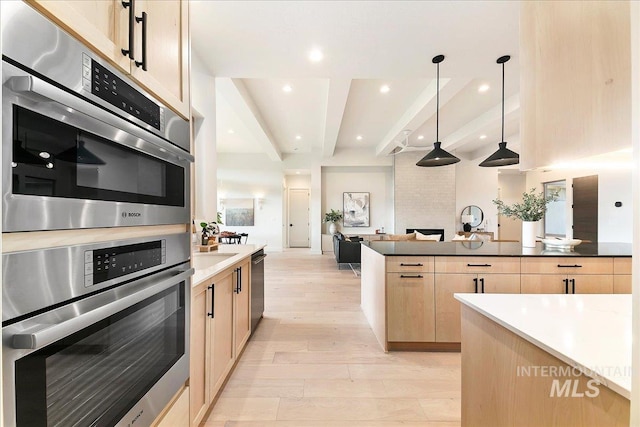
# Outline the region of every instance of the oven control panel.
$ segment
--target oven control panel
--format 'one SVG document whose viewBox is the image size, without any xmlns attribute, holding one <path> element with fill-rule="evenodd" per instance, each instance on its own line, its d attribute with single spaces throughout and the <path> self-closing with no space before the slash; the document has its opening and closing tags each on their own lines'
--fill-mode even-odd
<svg viewBox="0 0 640 427">
<path fill-rule="evenodd" d="M 166 264 L 166 239 L 136 244 L 119 246 L 102 249 L 91 250 L 84 253 L 85 283 L 85 287 L 89 287 L 112 279 L 143 270 L 162 264 Z"/>
<path fill-rule="evenodd" d="M 128 114 L 132 115 L 145 123 L 154 127 L 163 133 L 165 129 L 164 116 L 164 109 L 132 87 L 112 72 L 85 54 L 83 54 L 83 88 L 89 92 Z"/>
</svg>

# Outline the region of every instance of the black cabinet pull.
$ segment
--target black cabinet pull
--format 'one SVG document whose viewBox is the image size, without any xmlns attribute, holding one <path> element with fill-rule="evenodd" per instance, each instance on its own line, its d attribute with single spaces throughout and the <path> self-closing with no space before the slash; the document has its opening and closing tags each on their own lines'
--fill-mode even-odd
<svg viewBox="0 0 640 427">
<path fill-rule="evenodd" d="M 474 283 L 474 288 L 475 288 L 474 292 L 477 293 L 478 293 L 478 278 L 475 278 L 473 279 Z"/>
<path fill-rule="evenodd" d="M 400 278 L 423 278 L 423 276 L 421 275 L 400 275 Z"/>
<path fill-rule="evenodd" d="M 421 263 L 400 263 L 400 266 L 423 266 L 423 264 Z"/>
<path fill-rule="evenodd" d="M 572 287 L 572 293 L 575 294 L 575 279 L 571 279 Z"/>
<path fill-rule="evenodd" d="M 557 267 L 560 268 L 580 268 L 583 266 L 575 264 L 573 265 L 566 265 L 558 264 Z"/>
<path fill-rule="evenodd" d="M 565 284 L 565 294 L 568 294 L 569 292 L 568 285 L 569 279 L 563 279 L 563 283 Z"/>
<path fill-rule="evenodd" d="M 134 59 L 134 42 L 135 10 L 135 0 L 131 0 L 127 1 L 122 1 L 123 8 L 129 8 L 129 18 L 128 45 L 129 43 L 128 49 L 121 49 L 122 54 L 129 57 L 130 59 Z"/>
<path fill-rule="evenodd" d="M 483 293 L 485 292 L 484 285 L 484 280 L 485 280 L 484 278 L 480 278 L 481 286 L 481 292 Z"/>
<path fill-rule="evenodd" d="M 239 293 L 243 292 L 242 291 L 242 267 L 240 267 L 238 268 L 239 276 L 238 280 L 239 286 Z"/>
<path fill-rule="evenodd" d="M 468 262 L 467 266 L 470 267 L 491 267 L 491 264 L 469 264 Z"/>
<path fill-rule="evenodd" d="M 147 54 L 147 13 L 142 11 L 142 17 L 135 17 L 137 23 L 142 23 L 142 61 L 135 61 L 135 65 L 138 67 L 142 67 L 143 71 L 147 71 L 147 60 L 146 62 Z"/>
<path fill-rule="evenodd" d="M 212 318 L 214 318 L 215 317 L 214 312 L 215 297 L 214 284 L 213 284 L 209 286 L 208 287 L 207 289 L 211 290 L 211 311 L 207 313 L 208 316 Z"/>
<path fill-rule="evenodd" d="M 237 268 L 234 270 L 236 274 L 236 280 L 235 289 L 234 291 L 237 295 L 240 291 L 239 290 L 239 268 Z"/>
</svg>

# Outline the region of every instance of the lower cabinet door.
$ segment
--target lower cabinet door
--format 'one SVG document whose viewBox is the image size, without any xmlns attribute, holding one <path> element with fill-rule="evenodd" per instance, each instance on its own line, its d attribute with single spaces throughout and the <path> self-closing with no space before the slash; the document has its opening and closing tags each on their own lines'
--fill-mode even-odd
<svg viewBox="0 0 640 427">
<path fill-rule="evenodd" d="M 521 277 L 521 294 L 562 294 L 566 293 L 567 285 L 567 275 L 541 274 L 523 274 Z M 569 288 L 569 294 L 571 291 Z"/>
<path fill-rule="evenodd" d="M 461 322 L 460 305 L 459 301 L 454 298 L 453 293 L 475 293 L 477 276 L 476 274 L 435 274 L 435 296 L 436 318 L 436 342 L 452 342 L 457 343 L 461 341 Z"/>
<path fill-rule="evenodd" d="M 619 294 L 632 294 L 632 275 L 614 275 L 614 293 Z"/>
<path fill-rule="evenodd" d="M 521 293 L 520 278 L 520 274 L 488 274 L 479 276 L 480 286 L 479 292 L 486 293 L 496 293 L 517 294 Z"/>
<path fill-rule="evenodd" d="M 432 273 L 387 273 L 387 337 L 389 342 L 435 342 L 434 278 Z"/>
<path fill-rule="evenodd" d="M 584 276 L 577 275 L 569 277 L 571 290 L 569 291 L 578 294 L 612 294 L 614 291 L 614 284 L 613 275 L 586 275 Z M 573 287 L 575 279 L 575 288 Z"/>
<path fill-rule="evenodd" d="M 190 419 L 192 425 L 198 425 L 204 416 L 208 408 L 209 400 L 206 377 L 207 375 L 207 366 L 209 338 L 209 329 L 210 323 L 207 314 L 211 309 L 211 300 L 209 291 L 207 287 L 210 284 L 202 284 L 193 289 L 191 305 L 190 330 L 190 385 L 189 389 L 191 402 L 190 407 Z"/>
<path fill-rule="evenodd" d="M 214 399 L 234 361 L 233 340 L 233 295 L 234 275 L 231 270 L 220 274 L 214 278 L 213 289 L 213 318 L 211 321 L 210 335 L 209 339 L 211 356 L 209 361 L 210 365 L 209 370 L 210 374 L 209 387 L 209 403 Z"/>
<path fill-rule="evenodd" d="M 239 281 L 234 283 L 234 305 L 235 327 L 235 358 L 239 355 L 249 337 L 251 325 L 250 300 L 250 273 L 249 262 L 242 264 L 234 274 L 234 280 Z"/>
</svg>

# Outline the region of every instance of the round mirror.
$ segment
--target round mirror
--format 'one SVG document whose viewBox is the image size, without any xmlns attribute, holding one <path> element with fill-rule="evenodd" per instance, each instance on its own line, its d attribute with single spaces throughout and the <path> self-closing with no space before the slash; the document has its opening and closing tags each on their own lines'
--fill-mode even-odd
<svg viewBox="0 0 640 427">
<path fill-rule="evenodd" d="M 465 231 L 470 231 L 471 227 L 478 227 L 482 223 L 484 219 L 483 212 L 478 206 L 473 205 L 463 208 L 461 214 L 461 221 L 465 227 Z M 467 227 L 470 230 L 466 230 Z"/>
</svg>

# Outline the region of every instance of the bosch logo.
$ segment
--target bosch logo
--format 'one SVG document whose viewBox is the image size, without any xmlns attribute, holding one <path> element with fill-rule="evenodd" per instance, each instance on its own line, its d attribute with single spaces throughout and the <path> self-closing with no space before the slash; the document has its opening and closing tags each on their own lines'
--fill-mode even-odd
<svg viewBox="0 0 640 427">
<path fill-rule="evenodd" d="M 121 218 L 134 217 L 141 217 L 141 213 L 137 212 L 122 212 L 121 216 L 123 217 Z"/>
</svg>

